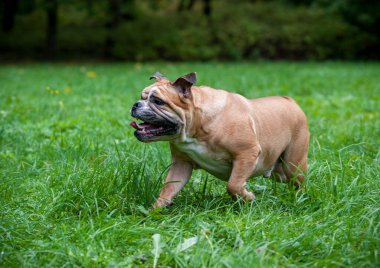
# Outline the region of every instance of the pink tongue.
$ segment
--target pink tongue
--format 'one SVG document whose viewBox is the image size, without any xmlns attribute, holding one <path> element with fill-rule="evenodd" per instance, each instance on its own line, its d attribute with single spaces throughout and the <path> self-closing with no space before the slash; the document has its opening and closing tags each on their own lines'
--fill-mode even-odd
<svg viewBox="0 0 380 268">
<path fill-rule="evenodd" d="M 142 130 L 143 129 L 139 124 L 134 121 L 133 120 L 130 124 L 130 126 L 131 126 L 136 129 L 138 130 Z"/>
<path fill-rule="evenodd" d="M 146 130 L 150 128 L 152 125 L 148 123 L 142 122 L 144 123 L 138 124 L 137 122 L 133 121 L 130 123 L 130 127 L 131 126 L 137 130 L 142 130 L 146 129 Z"/>
</svg>

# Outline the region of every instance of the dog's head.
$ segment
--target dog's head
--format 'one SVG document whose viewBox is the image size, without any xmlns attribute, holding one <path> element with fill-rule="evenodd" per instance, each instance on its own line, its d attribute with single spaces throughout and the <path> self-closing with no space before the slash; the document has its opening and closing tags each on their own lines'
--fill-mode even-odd
<svg viewBox="0 0 380 268">
<path fill-rule="evenodd" d="M 191 88 L 196 82 L 196 73 L 190 73 L 178 78 L 173 83 L 158 72 L 149 77 L 156 80 L 156 82 L 145 88 L 142 92 L 140 100 L 134 104 L 131 110 L 131 115 L 136 118 L 142 121 L 142 123 L 138 123 L 134 121 L 129 124 L 136 129 L 135 134 L 136 138 L 141 141 L 146 142 L 167 140 L 171 140 L 175 139 L 185 132 L 188 117 L 192 108 L 192 93 Z"/>
</svg>

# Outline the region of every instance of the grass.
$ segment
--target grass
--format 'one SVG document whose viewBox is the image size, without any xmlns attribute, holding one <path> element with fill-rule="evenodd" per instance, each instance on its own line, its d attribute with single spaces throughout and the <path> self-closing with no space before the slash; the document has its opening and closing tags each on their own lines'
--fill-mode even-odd
<svg viewBox="0 0 380 268">
<path fill-rule="evenodd" d="M 43 266 L 64 267 L 264 267 L 380 267 L 380 156 L 379 151 L 380 63 L 286 63 L 241 63 L 239 64 L 217 63 L 171 64 L 165 63 L 143 64 L 58 64 L 0 65 L 0 267 L 39 267 Z M 247 187 L 256 193 L 257 201 L 247 204 L 232 201 L 226 192 L 226 185 L 203 171 L 194 171 L 192 179 L 180 194 L 171 208 L 150 213 L 146 212 L 161 188 L 170 160 L 167 143 L 141 144 L 133 136 L 133 129 L 128 127 L 130 106 L 139 98 L 141 89 L 150 83 L 147 78 L 157 69 L 172 79 L 191 71 L 198 71 L 199 83 L 231 90 L 252 98 L 269 95 L 289 95 L 296 99 L 308 116 L 311 133 L 309 157 L 309 172 L 304 193 L 292 191 L 285 185 L 261 178 L 252 179 Z"/>
</svg>

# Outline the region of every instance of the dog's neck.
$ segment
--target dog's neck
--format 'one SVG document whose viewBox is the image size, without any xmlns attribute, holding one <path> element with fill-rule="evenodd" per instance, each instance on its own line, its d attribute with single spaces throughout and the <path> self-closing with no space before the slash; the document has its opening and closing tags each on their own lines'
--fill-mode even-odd
<svg viewBox="0 0 380 268">
<path fill-rule="evenodd" d="M 213 122 L 219 118 L 226 106 L 227 98 L 228 93 L 223 90 L 217 90 L 204 86 L 194 87 L 193 94 L 193 103 L 192 112 L 190 120 L 192 120 L 188 126 L 192 126 L 187 129 L 187 134 L 192 138 L 201 138 L 208 135 L 210 131 L 212 131 Z M 205 106 L 205 103 L 209 103 L 209 105 Z"/>
</svg>

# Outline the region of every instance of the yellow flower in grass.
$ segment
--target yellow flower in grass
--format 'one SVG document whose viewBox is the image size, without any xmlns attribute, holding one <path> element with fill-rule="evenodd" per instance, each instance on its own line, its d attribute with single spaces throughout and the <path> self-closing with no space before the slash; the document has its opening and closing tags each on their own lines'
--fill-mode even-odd
<svg viewBox="0 0 380 268">
<path fill-rule="evenodd" d="M 92 70 L 86 72 L 86 76 L 89 78 L 95 78 L 97 74 L 96 73 L 95 71 L 90 71 Z"/>
<path fill-rule="evenodd" d="M 65 86 L 63 90 L 65 94 L 70 94 L 72 91 L 72 87 L 68 86 L 66 86 L 66 88 Z"/>
<path fill-rule="evenodd" d="M 46 87 L 47 92 L 48 90 L 50 94 L 55 95 L 59 94 L 61 92 L 58 90 L 54 89 L 49 86 Z"/>
</svg>

